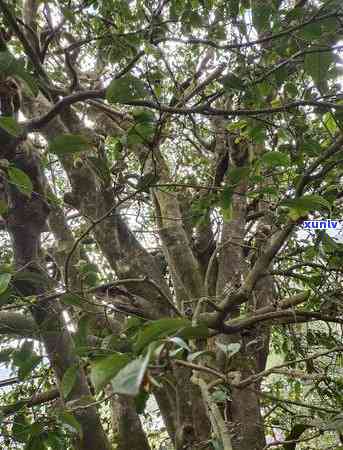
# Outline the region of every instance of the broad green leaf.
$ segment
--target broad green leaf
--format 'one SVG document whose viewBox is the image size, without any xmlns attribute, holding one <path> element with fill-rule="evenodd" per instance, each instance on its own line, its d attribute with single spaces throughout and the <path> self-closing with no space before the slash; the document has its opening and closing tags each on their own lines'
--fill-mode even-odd
<svg viewBox="0 0 343 450">
<path fill-rule="evenodd" d="M 241 130 L 247 127 L 248 126 L 248 122 L 245 120 L 243 119 L 236 122 L 232 122 L 227 125 L 226 128 L 228 131 L 232 131 Z"/>
<path fill-rule="evenodd" d="M 145 410 L 150 394 L 145 390 L 141 390 L 134 400 L 136 409 L 136 412 L 139 414 L 143 414 Z"/>
<path fill-rule="evenodd" d="M 85 274 L 89 272 L 97 272 L 98 269 L 96 264 L 87 262 L 88 261 L 83 260 L 79 260 L 79 261 L 75 266 L 79 269 L 80 273 Z"/>
<path fill-rule="evenodd" d="M 21 380 L 27 377 L 32 371 L 41 361 L 41 357 L 34 351 L 33 346 L 34 345 L 32 341 L 26 341 L 22 344 L 21 348 L 13 353 L 13 364 L 18 367 L 18 376 Z"/>
<path fill-rule="evenodd" d="M 256 121 L 251 121 L 250 125 L 245 129 L 243 134 L 249 137 L 255 144 L 260 143 L 264 143 L 266 138 L 266 129 L 263 123 L 259 123 Z"/>
<path fill-rule="evenodd" d="M 99 278 L 97 272 L 93 272 L 89 271 L 91 272 L 85 272 L 87 273 L 83 274 L 82 279 L 85 284 L 90 287 L 94 287 L 98 284 Z"/>
<path fill-rule="evenodd" d="M 332 53 L 328 52 L 321 52 L 319 51 L 314 53 L 309 53 L 305 55 L 304 69 L 306 73 L 312 77 L 315 83 L 320 83 L 326 80 L 328 75 L 329 67 L 333 60 Z M 316 48 L 311 48 L 314 50 Z"/>
<path fill-rule="evenodd" d="M 45 444 L 45 436 L 43 435 L 34 435 L 36 436 L 31 436 L 25 447 L 25 450 L 47 450 L 47 448 Z"/>
<path fill-rule="evenodd" d="M 290 159 L 288 155 L 284 153 L 282 153 L 278 151 L 271 151 L 263 154 L 260 160 L 261 164 L 266 166 L 269 167 L 288 166 L 290 162 Z"/>
<path fill-rule="evenodd" d="M 216 346 L 221 350 L 228 355 L 232 356 L 240 350 L 241 346 L 241 344 L 239 343 L 235 343 L 225 344 L 218 342 L 216 342 Z"/>
<path fill-rule="evenodd" d="M 312 157 L 314 156 L 318 156 L 319 155 L 321 151 L 321 147 L 320 143 L 313 139 L 308 138 L 303 144 L 302 143 L 301 150 L 302 150 L 308 155 Z"/>
<path fill-rule="evenodd" d="M 46 288 L 47 283 L 47 279 L 43 274 L 28 270 L 19 270 L 21 271 L 17 271 L 13 276 L 14 281 L 15 280 L 16 284 L 20 284 L 21 281 L 25 282 L 25 285 L 28 281 L 32 286 L 37 287 L 41 287 Z"/>
<path fill-rule="evenodd" d="M 68 430 L 74 433 L 76 433 L 82 436 L 82 428 L 80 424 L 76 419 L 74 415 L 66 411 L 63 411 L 59 413 L 59 418 L 61 422 L 65 425 Z"/>
<path fill-rule="evenodd" d="M 220 81 L 223 85 L 223 86 L 226 91 L 230 91 L 233 89 L 243 90 L 244 88 L 244 83 L 241 79 L 241 78 L 234 74 L 230 73 L 220 79 Z"/>
<path fill-rule="evenodd" d="M 172 335 L 176 335 L 178 331 L 188 326 L 191 326 L 191 322 L 189 320 L 181 318 L 165 318 L 163 319 L 156 320 L 145 325 L 138 335 L 138 338 L 134 346 L 136 352 L 139 352 L 145 348 L 150 343 L 159 339 Z"/>
<path fill-rule="evenodd" d="M 86 346 L 87 344 L 87 339 L 89 332 L 89 327 L 91 322 L 91 318 L 89 314 L 87 312 L 79 319 L 78 324 L 78 326 L 76 334 L 74 335 L 74 339 L 76 347 Z"/>
<path fill-rule="evenodd" d="M 73 388 L 77 379 L 77 376 L 79 368 L 76 366 L 72 366 L 67 369 L 64 374 L 61 383 L 61 389 L 63 396 L 64 399 L 67 399 Z"/>
<path fill-rule="evenodd" d="M 111 174 L 107 164 L 106 163 L 103 159 L 97 157 L 91 156 L 90 155 L 87 159 L 98 178 L 106 185 L 110 182 L 111 178 Z"/>
<path fill-rule="evenodd" d="M 232 187 L 226 186 L 220 195 L 219 202 L 224 221 L 229 222 L 232 218 L 233 211 L 232 208 L 232 202 L 234 190 Z"/>
<path fill-rule="evenodd" d="M 270 22 L 270 16 L 272 12 L 271 6 L 266 2 L 264 5 L 262 2 L 258 2 L 254 1 L 256 2 L 252 2 L 252 18 L 253 24 L 257 30 L 258 31 L 265 31 L 268 29 Z"/>
<path fill-rule="evenodd" d="M 219 402 L 223 402 L 227 400 L 228 398 L 228 396 L 226 392 L 222 390 L 219 389 L 219 390 L 214 391 L 212 395 L 211 396 L 212 400 L 219 403 Z"/>
<path fill-rule="evenodd" d="M 198 324 L 200 325 L 191 326 L 187 326 L 183 328 L 178 332 L 177 336 L 185 340 L 203 337 L 208 337 L 209 335 L 209 331 L 208 327 L 204 324 Z"/>
<path fill-rule="evenodd" d="M 299 207 L 308 209 L 306 210 L 308 211 L 313 210 L 319 208 L 325 208 L 330 209 L 331 207 L 330 203 L 324 198 L 318 195 L 306 195 L 296 199 L 292 199 L 283 201 L 282 204 L 287 206 L 294 207 Z"/>
<path fill-rule="evenodd" d="M 125 103 L 134 100 L 142 99 L 146 98 L 148 94 L 147 90 L 143 81 L 130 74 L 121 78 L 112 80 L 106 92 L 106 96 L 107 100 L 111 103 Z"/>
<path fill-rule="evenodd" d="M 240 0 L 228 0 L 229 13 L 230 17 L 235 19 L 238 16 L 239 12 Z"/>
<path fill-rule="evenodd" d="M 28 440 L 30 433 L 30 429 L 31 425 L 28 421 L 25 415 L 21 412 L 16 415 L 15 415 L 13 419 L 12 434 L 15 440 L 19 442 L 25 442 Z"/>
<path fill-rule="evenodd" d="M 10 52 L 6 51 L 1 51 L 0 54 L 0 73 L 4 75 L 5 76 L 10 76 L 15 74 L 15 69 L 16 61 L 14 57 L 12 56 Z"/>
<path fill-rule="evenodd" d="M 107 385 L 124 366 L 129 363 L 130 359 L 126 354 L 117 353 L 104 358 L 98 360 L 91 365 L 91 370 L 90 377 L 93 384 L 97 392 Z"/>
<path fill-rule="evenodd" d="M 10 52 L 6 51 L 2 51 L 0 54 L 0 73 L 5 76 L 13 76 L 19 78 L 24 81 L 30 92 L 35 96 L 38 94 L 38 86 L 35 80 L 31 74 L 29 74 L 25 68 L 24 61 L 16 59 Z"/>
<path fill-rule="evenodd" d="M 299 31 L 299 35 L 306 40 L 311 41 L 311 40 L 319 38 L 322 34 L 322 28 L 321 23 L 311 23 L 313 24 L 309 24 L 304 27 Z"/>
<path fill-rule="evenodd" d="M 31 197 L 31 196 L 33 189 L 33 185 L 28 175 L 23 171 L 22 170 L 12 166 L 8 168 L 8 175 L 10 183 L 14 184 L 19 190 L 21 192 L 29 197 Z"/>
<path fill-rule="evenodd" d="M 147 109 L 138 109 L 134 111 L 133 111 L 132 115 L 137 123 L 149 123 L 154 122 L 155 118 L 154 113 L 151 111 Z"/>
<path fill-rule="evenodd" d="M 79 307 L 79 308 L 83 309 L 88 305 L 82 297 L 76 294 L 63 294 L 60 298 L 63 304 L 73 306 Z"/>
<path fill-rule="evenodd" d="M 60 450 L 64 448 L 63 446 L 63 442 L 61 438 L 57 433 L 50 431 L 49 430 L 47 437 L 45 438 L 45 442 L 49 449 L 50 450 L 50 448 L 53 450 Z"/>
<path fill-rule="evenodd" d="M 0 127 L 6 131 L 9 134 L 13 136 L 17 137 L 21 135 L 23 130 L 22 128 L 14 118 L 9 116 L 2 116 L 4 117 L 0 117 Z"/>
<path fill-rule="evenodd" d="M 229 183 L 235 185 L 236 185 L 242 180 L 246 179 L 249 175 L 250 169 L 249 167 L 231 167 L 228 174 Z"/>
<path fill-rule="evenodd" d="M 25 84 L 29 93 L 35 97 L 37 96 L 39 92 L 39 88 L 37 83 L 35 79 L 30 73 L 26 71 L 23 64 L 19 61 L 18 61 L 15 69 L 15 73 Z"/>
<path fill-rule="evenodd" d="M 333 135 L 337 133 L 338 129 L 337 121 L 336 121 L 334 116 L 331 112 L 324 114 L 323 119 L 325 126 Z"/>
<path fill-rule="evenodd" d="M 317 195 L 309 195 L 298 198 L 283 201 L 281 205 L 288 206 L 290 209 L 289 215 L 294 221 L 301 217 L 305 215 L 309 212 L 315 210 L 327 209 L 330 210 L 331 206 L 329 202 L 321 196 Z"/>
<path fill-rule="evenodd" d="M 8 363 L 10 360 L 11 362 L 12 355 L 14 351 L 13 348 L 5 348 L 7 349 L 0 350 L 0 363 Z"/>
<path fill-rule="evenodd" d="M 190 352 L 191 350 L 187 343 L 182 339 L 180 337 L 176 336 L 177 337 L 172 337 L 168 338 L 168 341 L 173 342 L 177 347 L 181 348 Z"/>
<path fill-rule="evenodd" d="M 7 289 L 11 280 L 12 276 L 10 273 L 1 273 L 0 276 L 0 295 L 4 293 Z"/>
<path fill-rule="evenodd" d="M 92 150 L 93 145 L 89 138 L 82 135 L 72 134 L 63 134 L 53 139 L 49 144 L 49 149 L 48 147 L 49 152 L 53 153 L 60 156 L 82 152 L 88 151 Z"/>
<path fill-rule="evenodd" d="M 135 396 L 139 393 L 142 382 L 144 378 L 145 373 L 149 363 L 150 357 L 150 351 L 148 351 L 145 357 L 141 357 L 134 360 L 127 364 L 124 368 L 120 370 L 111 383 L 112 387 L 114 393 L 126 395 Z"/>
</svg>

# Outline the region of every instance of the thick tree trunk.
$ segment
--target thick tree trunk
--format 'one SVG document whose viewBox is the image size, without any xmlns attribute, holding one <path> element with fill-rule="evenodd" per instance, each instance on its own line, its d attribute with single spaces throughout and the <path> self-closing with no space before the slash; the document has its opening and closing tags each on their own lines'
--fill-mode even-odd
<svg viewBox="0 0 343 450">
<path fill-rule="evenodd" d="M 126 396 L 117 396 L 111 398 L 113 433 L 118 436 L 119 446 L 117 450 L 150 450 L 150 446 L 144 431 L 138 414 L 133 399 Z M 65 267 L 65 260 L 75 241 L 73 234 L 68 226 L 63 212 L 58 205 L 54 205 L 50 214 L 49 221 L 50 227 L 56 239 L 58 246 L 62 248 L 58 255 L 60 267 Z M 117 329 L 117 336 L 122 331 L 124 321 L 123 317 L 119 317 L 114 320 L 105 315 L 104 310 L 98 306 L 92 307 L 89 303 L 89 307 L 94 310 L 93 321 L 99 326 L 112 332 Z M 71 287 L 76 290 L 80 288 L 77 271 L 71 263 L 70 272 L 70 277 Z M 74 253 L 75 258 L 80 257 L 80 251 Z M 82 255 L 82 259 L 87 258 L 87 255 Z M 111 393 L 110 387 L 106 392 Z"/>
<path fill-rule="evenodd" d="M 23 148 L 17 151 L 19 156 L 15 158 L 17 148 L 13 147 L 12 160 L 17 167 L 26 172 L 33 184 L 33 192 L 30 198 L 15 187 L 8 186 L 8 195 L 11 207 L 7 220 L 7 224 L 13 243 L 15 265 L 17 270 L 24 269 L 46 279 L 46 286 L 40 286 L 30 281 L 21 282 L 20 291 L 26 296 L 43 294 L 49 287 L 48 276 L 39 263 L 40 243 L 40 237 L 46 226 L 46 221 L 50 210 L 45 200 L 43 180 L 37 156 Z M 73 342 L 62 315 L 61 309 L 57 300 L 47 302 L 42 300 L 35 302 L 31 309 L 32 315 L 38 327 L 51 364 L 55 372 L 58 383 L 60 383 L 66 370 L 74 366 L 78 367 L 78 378 L 70 395 L 70 400 L 77 400 L 84 396 L 91 395 L 85 375 L 78 359 L 75 355 Z M 99 416 L 95 406 L 75 411 L 75 415 L 82 428 L 82 435 L 76 440 L 75 445 L 79 450 L 109 450 L 110 446 L 102 428 Z"/>
<path fill-rule="evenodd" d="M 223 224 L 221 240 L 218 246 L 219 253 L 218 262 L 218 273 L 216 291 L 218 298 L 222 298 L 239 289 L 248 268 L 243 254 L 244 242 L 246 231 L 246 184 L 243 179 L 235 189 L 232 201 L 232 218 Z M 254 391 L 260 387 L 256 385 L 243 389 L 232 389 L 232 397 L 228 403 L 229 419 L 230 423 L 228 425 L 231 433 L 233 450 L 262 450 L 265 445 L 265 437 L 262 417 L 260 409 L 258 393 Z M 218 337 L 218 341 L 227 344 L 235 342 L 241 345 L 239 353 L 228 360 L 228 355 L 217 349 L 217 356 L 220 369 L 225 372 L 225 368 L 229 365 L 231 371 L 238 372 L 241 380 L 257 372 L 257 358 L 261 359 L 260 352 L 261 347 L 259 340 L 254 344 L 257 336 L 252 329 L 251 335 L 247 336 L 234 335 L 232 336 L 222 335 Z M 244 142 L 239 145 L 233 144 L 222 119 L 215 119 L 213 123 L 216 134 L 216 150 L 218 157 L 218 161 L 226 157 L 235 167 L 243 167 L 248 164 L 247 153 Z M 240 310 L 238 306 L 229 313 L 231 318 L 240 315 Z M 226 174 L 223 178 L 230 184 Z M 265 354 L 265 349 L 263 345 L 262 350 Z"/>
<path fill-rule="evenodd" d="M 111 399 L 112 427 L 115 434 L 117 434 L 118 439 L 116 439 L 118 445 L 116 450 L 150 450 L 150 446 L 135 407 L 135 403 L 132 397 L 122 396 L 117 396 Z"/>
</svg>

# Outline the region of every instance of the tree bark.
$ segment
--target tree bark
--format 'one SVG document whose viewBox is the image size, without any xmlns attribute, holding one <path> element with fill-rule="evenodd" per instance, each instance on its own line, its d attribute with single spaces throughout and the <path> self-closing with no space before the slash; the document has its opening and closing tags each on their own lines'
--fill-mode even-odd
<svg viewBox="0 0 343 450">
<path fill-rule="evenodd" d="M 21 282 L 20 290 L 25 296 L 42 295 L 51 285 L 48 275 L 41 266 L 40 257 L 40 237 L 46 226 L 46 222 L 49 212 L 49 207 L 45 199 L 45 189 L 38 158 L 29 148 L 12 146 L 12 162 L 29 176 L 33 185 L 33 191 L 30 197 L 22 193 L 14 186 L 8 186 L 8 196 L 11 207 L 8 215 L 6 224 L 12 239 L 13 245 L 15 266 L 17 270 L 25 269 L 33 274 L 37 274 L 46 281 L 45 287 L 39 286 L 30 281 Z M 85 375 L 78 359 L 74 353 L 74 346 L 72 338 L 63 319 L 62 312 L 58 300 L 48 301 L 41 301 L 37 300 L 31 308 L 32 315 L 39 330 L 51 364 L 55 372 L 58 383 L 60 383 L 66 370 L 71 367 L 75 366 L 79 367 L 78 378 L 70 395 L 70 400 L 76 400 L 83 396 L 91 395 Z M 95 407 L 91 407 L 78 411 L 74 414 L 81 425 L 83 434 L 76 440 L 75 445 L 79 450 L 90 450 L 96 448 L 100 450 L 109 450 L 110 446 L 102 428 L 99 416 Z"/>
</svg>

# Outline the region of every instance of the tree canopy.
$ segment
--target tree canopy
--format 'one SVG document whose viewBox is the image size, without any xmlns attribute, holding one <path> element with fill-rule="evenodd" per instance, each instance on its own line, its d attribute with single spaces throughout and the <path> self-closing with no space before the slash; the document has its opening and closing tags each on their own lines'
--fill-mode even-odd
<svg viewBox="0 0 343 450">
<path fill-rule="evenodd" d="M 342 381 L 342 301 L 343 233 L 340 222 L 343 208 L 343 92 L 342 88 L 343 10 L 342 0 L 83 0 L 0 0 L 0 365 L 0 444 L 6 449 L 147 450 L 285 450 L 343 450 Z"/>
</svg>

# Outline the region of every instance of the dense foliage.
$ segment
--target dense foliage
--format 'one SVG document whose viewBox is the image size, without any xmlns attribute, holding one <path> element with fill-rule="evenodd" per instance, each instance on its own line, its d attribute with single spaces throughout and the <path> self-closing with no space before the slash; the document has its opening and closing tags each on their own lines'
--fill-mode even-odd
<svg viewBox="0 0 343 450">
<path fill-rule="evenodd" d="M 0 0 L 0 223 L 1 447 L 8 449 L 148 450 L 153 449 L 264 450 L 275 447 L 284 450 L 343 450 L 342 381 L 342 280 L 343 242 L 341 224 L 318 222 L 314 230 L 305 224 L 342 217 L 343 108 L 342 67 L 343 6 L 341 0 L 88 0 L 82 1 Z"/>
</svg>

